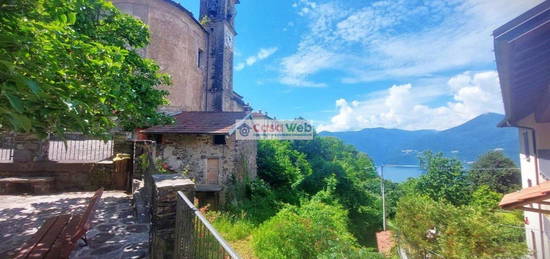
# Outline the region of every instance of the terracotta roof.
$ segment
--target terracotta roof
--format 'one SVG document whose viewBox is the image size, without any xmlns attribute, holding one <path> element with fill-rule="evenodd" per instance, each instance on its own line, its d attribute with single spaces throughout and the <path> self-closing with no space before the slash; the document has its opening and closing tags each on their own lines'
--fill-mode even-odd
<svg viewBox="0 0 550 259">
<path fill-rule="evenodd" d="M 550 181 L 546 181 L 538 185 L 523 189 L 519 191 L 512 193 L 506 194 L 498 205 L 502 208 L 506 208 L 510 209 L 523 206 L 523 205 L 533 203 L 538 203 L 542 201 L 550 198 Z"/>
<path fill-rule="evenodd" d="M 273 119 L 270 117 L 265 113 L 257 112 L 253 112 L 251 116 L 254 119 Z"/>
<path fill-rule="evenodd" d="M 229 134 L 234 127 L 236 121 L 244 119 L 248 116 L 249 112 L 182 112 L 174 116 L 176 121 L 175 124 L 162 126 L 155 126 L 141 131 L 144 133 L 181 133 L 194 134 L 192 133 L 201 134 Z"/>
<path fill-rule="evenodd" d="M 392 231 L 388 230 L 388 231 L 377 232 L 376 235 L 378 251 L 386 256 L 391 256 L 391 251 L 395 246 L 395 242 L 394 240 Z"/>
</svg>

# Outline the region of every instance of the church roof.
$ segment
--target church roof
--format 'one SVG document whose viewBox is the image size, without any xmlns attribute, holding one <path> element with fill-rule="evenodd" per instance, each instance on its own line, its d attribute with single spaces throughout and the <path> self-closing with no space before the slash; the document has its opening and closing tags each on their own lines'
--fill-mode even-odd
<svg viewBox="0 0 550 259">
<path fill-rule="evenodd" d="M 182 112 L 174 116 L 175 120 L 175 123 L 171 125 L 160 126 L 156 126 L 143 130 L 142 133 L 157 134 L 181 133 L 188 134 L 230 134 L 235 127 L 236 121 L 245 119 L 249 116 L 250 112 Z"/>
</svg>

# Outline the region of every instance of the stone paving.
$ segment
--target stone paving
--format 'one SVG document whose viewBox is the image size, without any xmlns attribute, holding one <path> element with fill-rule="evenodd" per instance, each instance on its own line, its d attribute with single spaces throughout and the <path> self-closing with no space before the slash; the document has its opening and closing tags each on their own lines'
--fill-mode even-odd
<svg viewBox="0 0 550 259">
<path fill-rule="evenodd" d="M 131 196 L 119 191 L 105 191 L 100 203 L 96 210 L 91 229 L 87 232 L 88 245 L 85 246 L 83 240 L 72 253 L 71 258 L 148 258 L 149 223 L 138 223 L 131 205 Z M 19 195 L 0 195 L 0 253 L 17 247 L 35 233 L 46 218 L 64 213 L 82 212 L 87 205 L 94 192 L 73 192 L 60 194 L 33 196 Z"/>
</svg>

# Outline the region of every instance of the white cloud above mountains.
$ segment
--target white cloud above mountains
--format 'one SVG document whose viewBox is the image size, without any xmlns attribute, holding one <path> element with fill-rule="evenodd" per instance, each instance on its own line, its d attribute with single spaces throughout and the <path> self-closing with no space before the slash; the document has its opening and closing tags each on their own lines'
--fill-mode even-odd
<svg viewBox="0 0 550 259">
<path fill-rule="evenodd" d="M 323 70 L 334 70 L 342 72 L 341 82 L 346 83 L 362 83 L 392 77 L 418 77 L 455 69 L 462 69 L 468 66 L 486 64 L 493 61 L 491 33 L 494 29 L 543 0 L 430 0 L 419 3 L 415 1 L 397 0 L 380 0 L 360 8 L 354 8 L 350 3 L 355 1 L 333 0 L 300 0 L 292 4 L 297 13 L 307 19 L 308 29 L 303 35 L 295 53 L 283 58 L 280 64 L 280 83 L 293 86 L 323 86 L 324 82 L 313 82 L 311 77 Z M 321 56 L 322 60 L 312 63 L 305 63 L 302 58 L 310 59 Z"/>
<path fill-rule="evenodd" d="M 456 72 L 483 69 L 494 69 L 494 60 L 492 31 L 544 0 L 427 0 L 421 1 L 399 0 L 297 0 L 292 6 L 307 25 L 294 53 L 280 59 L 279 82 L 292 87 L 329 87 L 324 74 L 330 71 L 331 81 L 337 80 L 344 84 L 364 84 L 367 97 L 353 100 L 342 98 L 335 100 L 337 114 L 319 126 L 319 130 L 335 131 L 354 130 L 370 127 L 379 127 L 409 129 L 444 129 L 455 126 L 486 112 L 503 112 L 497 71 L 479 72 Z M 388 86 L 387 90 L 372 92 L 367 84 L 384 80 L 400 81 L 408 84 Z"/>
<path fill-rule="evenodd" d="M 445 85 L 421 85 L 415 86 L 411 84 L 395 85 L 386 90 L 370 94 L 366 99 L 349 101 L 345 99 L 339 99 L 335 102 L 339 113 L 332 117 L 329 123 L 322 124 L 318 127 L 318 131 L 335 131 L 356 130 L 375 127 L 396 128 L 412 130 L 423 129 L 444 129 L 456 126 L 481 114 L 489 112 L 503 113 L 503 107 L 500 96 L 498 76 L 495 70 L 485 72 L 467 72 L 451 77 Z M 446 103 L 434 106 L 427 105 L 435 100 L 446 96 L 452 99 Z"/>
<path fill-rule="evenodd" d="M 269 48 L 261 48 L 257 54 L 253 56 L 246 58 L 245 62 L 242 62 L 236 65 L 234 68 L 237 71 L 243 70 L 245 67 L 254 65 L 256 63 L 269 57 L 275 53 L 279 49 L 276 47 L 273 47 Z"/>
</svg>

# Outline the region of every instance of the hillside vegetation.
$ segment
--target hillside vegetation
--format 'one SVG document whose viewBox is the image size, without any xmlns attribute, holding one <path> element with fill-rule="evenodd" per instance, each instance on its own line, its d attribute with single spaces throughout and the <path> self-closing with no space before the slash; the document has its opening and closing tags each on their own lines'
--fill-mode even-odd
<svg viewBox="0 0 550 259">
<path fill-rule="evenodd" d="M 260 141 L 258 145 L 258 179 L 235 182 L 228 198 L 226 206 L 222 211 L 211 211 L 206 214 L 214 225 L 244 258 L 385 258 L 376 249 L 375 233 L 382 229 L 380 182 L 370 157 L 334 138 L 316 136 L 312 141 Z M 416 179 L 411 179 L 401 184 L 386 181 L 386 205 L 390 225 L 401 245 L 410 255 L 443 254 L 448 258 L 489 258 L 493 255 L 513 258 L 527 253 L 522 239 L 521 215 L 501 211 L 496 207 L 502 195 L 500 191 L 518 172 L 508 172 L 502 177 L 494 178 L 490 185 L 480 185 L 478 180 L 500 171 L 497 164 L 493 171 L 479 169 L 491 162 L 493 158 L 508 159 L 494 154 L 488 155 L 476 168 L 475 177 L 471 177 L 458 160 L 444 157 L 441 153 L 426 152 L 422 155 L 420 161 L 427 173 Z M 435 235 L 429 239 L 426 234 L 432 228 Z"/>
</svg>

